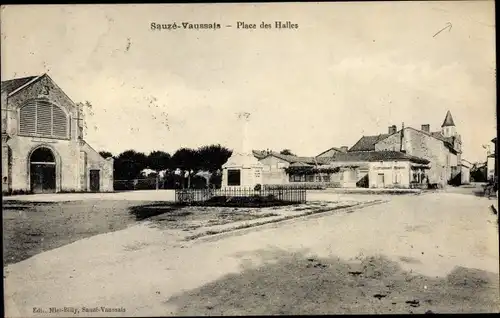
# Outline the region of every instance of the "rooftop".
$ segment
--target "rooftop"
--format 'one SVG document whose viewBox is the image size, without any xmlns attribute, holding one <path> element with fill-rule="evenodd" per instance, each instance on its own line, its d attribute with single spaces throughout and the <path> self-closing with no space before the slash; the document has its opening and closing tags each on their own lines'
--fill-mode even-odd
<svg viewBox="0 0 500 318">
<path fill-rule="evenodd" d="M 296 156 L 292 155 L 284 155 L 277 152 L 272 151 L 270 152 L 265 151 L 253 150 L 253 153 L 256 158 L 260 160 L 269 156 L 273 156 L 288 162 L 292 164 L 295 163 L 300 163 L 313 165 L 320 164 L 325 164 L 328 160 L 327 158 L 305 157 Z"/>
<path fill-rule="evenodd" d="M 375 149 L 375 144 L 391 135 L 389 134 L 379 134 L 381 135 L 366 136 L 362 136 L 355 145 L 352 146 L 348 151 L 349 152 L 366 151 L 374 151 Z"/>
<path fill-rule="evenodd" d="M 34 79 L 38 77 L 39 76 L 28 76 L 30 77 L 26 77 L 11 79 L 12 80 L 1 81 L 1 92 L 5 92 L 9 94 L 19 88 L 28 83 Z"/>
<path fill-rule="evenodd" d="M 336 162 L 361 162 L 366 161 L 370 162 L 377 161 L 388 161 L 393 160 L 406 161 L 410 161 L 415 163 L 424 164 L 428 164 L 429 160 L 426 159 L 408 155 L 404 153 L 396 151 L 360 151 L 358 152 L 337 153 L 330 159 L 329 163 Z"/>
<path fill-rule="evenodd" d="M 441 127 L 451 126 L 455 126 L 452 116 L 450 111 L 448 110 L 445 118 L 443 123 Z"/>
</svg>

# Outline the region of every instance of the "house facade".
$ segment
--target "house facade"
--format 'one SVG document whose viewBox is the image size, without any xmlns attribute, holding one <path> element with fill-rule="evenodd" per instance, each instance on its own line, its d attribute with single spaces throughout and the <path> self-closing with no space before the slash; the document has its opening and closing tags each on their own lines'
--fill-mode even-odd
<svg viewBox="0 0 500 318">
<path fill-rule="evenodd" d="M 263 184 L 321 184 L 326 187 L 340 187 L 403 188 L 426 187 L 430 184 L 442 187 L 448 184 L 455 184 L 468 183 L 470 179 L 470 168 L 462 160 L 461 136 L 457 132 L 456 127 L 450 111 L 448 111 L 439 131 L 432 132 L 429 124 L 422 125 L 420 129 L 403 126 L 399 131 L 395 125 L 390 126 L 387 133 L 370 136 L 363 136 L 349 149 L 345 147 L 334 147 L 327 150 L 314 157 L 304 157 L 285 155 L 270 151 L 253 151 L 253 155 L 263 164 L 262 179 Z"/>
<path fill-rule="evenodd" d="M 474 165 L 470 162 L 464 159 L 462 159 L 461 162 L 460 167 L 461 165 L 461 184 L 470 184 L 471 180 L 471 170 L 473 166 Z"/>
<path fill-rule="evenodd" d="M 23 192 L 44 193 L 68 191 L 91 191 L 96 192 L 113 190 L 113 158 L 103 159 L 83 138 L 83 117 L 80 109 L 57 85 L 47 74 L 43 75 L 19 78 L 1 82 L 2 151 L 2 193 Z"/>
<path fill-rule="evenodd" d="M 394 125 L 389 127 L 389 133 L 372 136 L 363 136 L 348 152 L 371 151 L 398 151 L 412 156 L 429 160 L 430 164 L 428 175 L 429 182 L 441 186 L 445 185 L 460 177 L 461 167 L 461 156 L 462 152 L 461 141 L 461 137 L 457 132 L 451 113 L 448 111 L 443 122 L 440 131 L 431 132 L 429 124 L 422 125 L 420 130 L 410 127 L 402 128 L 398 131 Z"/>
<path fill-rule="evenodd" d="M 491 152 L 487 155 L 487 163 L 486 161 L 487 169 L 487 180 L 494 180 L 497 175 L 497 162 L 496 147 L 497 139 L 496 137 L 491 140 L 493 144 L 493 151 L 489 151 Z"/>
<path fill-rule="evenodd" d="M 289 156 L 271 152 L 265 154 L 253 153 L 263 165 L 262 180 L 263 184 L 272 185 L 320 185 L 326 187 L 334 187 L 353 188 L 357 187 L 386 188 L 410 188 L 416 185 L 426 184 L 427 178 L 425 173 L 428 169 L 428 160 L 393 151 L 367 151 L 365 152 L 339 152 L 332 156 L 325 158 Z"/>
</svg>

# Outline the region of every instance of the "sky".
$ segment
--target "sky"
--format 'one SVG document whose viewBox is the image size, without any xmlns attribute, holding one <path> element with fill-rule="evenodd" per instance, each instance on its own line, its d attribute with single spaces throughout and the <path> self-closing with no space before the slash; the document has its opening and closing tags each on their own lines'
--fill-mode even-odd
<svg viewBox="0 0 500 318">
<path fill-rule="evenodd" d="M 182 147 L 194 148 L 209 144 L 221 144 L 232 149 L 241 148 L 242 130 L 236 115 L 240 112 L 250 112 L 246 135 L 247 146 L 256 149 L 290 149 L 298 155 L 313 156 L 332 147 L 353 146 L 361 136 L 386 133 L 389 125 L 419 127 L 429 123 L 432 131 L 438 131 L 448 109 L 452 114 L 458 131 L 462 137 L 464 158 L 470 161 L 485 161 L 486 151 L 483 146 L 496 136 L 496 81 L 494 1 L 405 2 L 364 2 L 236 4 L 159 4 L 4 6 L 1 12 L 1 80 L 46 73 L 76 102 L 89 101 L 93 106 L 93 116 L 87 116 L 87 141 L 96 149 L 118 153 L 130 149 L 148 153 L 153 150 L 172 152 Z M 220 23 L 219 30 L 151 30 L 151 23 L 170 24 L 175 23 Z M 273 24 L 276 20 L 299 25 L 296 29 L 259 29 L 262 21 Z M 256 25 L 257 29 L 237 29 L 237 21 Z"/>
</svg>

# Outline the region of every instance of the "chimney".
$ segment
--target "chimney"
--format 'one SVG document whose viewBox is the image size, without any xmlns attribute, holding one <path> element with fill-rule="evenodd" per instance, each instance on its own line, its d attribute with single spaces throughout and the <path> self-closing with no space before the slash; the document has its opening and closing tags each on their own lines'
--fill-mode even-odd
<svg viewBox="0 0 500 318">
<path fill-rule="evenodd" d="M 348 147 L 347 146 L 343 146 L 339 148 L 344 152 L 347 152 L 348 151 Z"/>
<path fill-rule="evenodd" d="M 428 133 L 430 132 L 430 125 L 428 124 L 424 124 L 422 125 L 421 126 L 421 130 Z"/>
<path fill-rule="evenodd" d="M 393 134 L 397 132 L 397 128 L 396 125 L 391 125 L 393 126 L 389 126 L 388 132 L 389 134 Z"/>
</svg>

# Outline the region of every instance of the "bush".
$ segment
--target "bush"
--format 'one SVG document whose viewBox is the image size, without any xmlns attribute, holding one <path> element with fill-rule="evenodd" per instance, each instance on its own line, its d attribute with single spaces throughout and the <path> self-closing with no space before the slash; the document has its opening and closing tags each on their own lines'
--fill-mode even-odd
<svg viewBox="0 0 500 318">
<path fill-rule="evenodd" d="M 222 176 L 221 174 L 213 173 L 210 178 L 210 182 L 211 186 L 217 188 L 215 189 L 220 189 L 222 185 Z"/>
<path fill-rule="evenodd" d="M 203 189 L 207 188 L 207 182 L 205 178 L 200 176 L 193 176 L 192 175 L 190 184 L 191 188 L 198 189 Z"/>
<path fill-rule="evenodd" d="M 295 202 L 290 202 L 279 200 L 278 201 L 274 195 L 260 196 L 262 195 L 254 195 L 250 196 L 235 196 L 231 197 L 225 196 L 215 196 L 206 201 L 202 202 L 192 202 L 193 205 L 215 206 L 236 207 L 257 207 L 280 206 L 285 205 L 298 204 Z"/>
<path fill-rule="evenodd" d="M 135 189 L 140 190 L 147 190 L 156 189 L 156 177 L 152 178 L 142 179 L 138 179 L 135 185 Z"/>
<path fill-rule="evenodd" d="M 262 187 L 261 184 L 257 184 L 256 186 L 255 184 L 254 191 L 261 191 Z"/>
<path fill-rule="evenodd" d="M 264 185 L 264 189 L 266 190 L 295 189 L 317 190 L 322 190 L 327 188 L 327 184 L 319 183 L 318 184 L 312 183 L 298 183 L 296 184 L 273 184 L 275 185 L 270 184 Z"/>
</svg>

